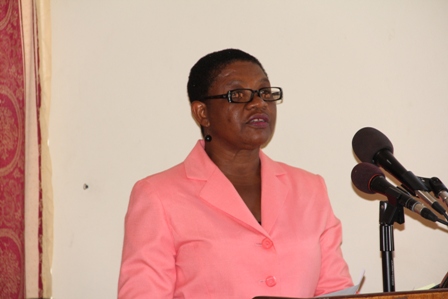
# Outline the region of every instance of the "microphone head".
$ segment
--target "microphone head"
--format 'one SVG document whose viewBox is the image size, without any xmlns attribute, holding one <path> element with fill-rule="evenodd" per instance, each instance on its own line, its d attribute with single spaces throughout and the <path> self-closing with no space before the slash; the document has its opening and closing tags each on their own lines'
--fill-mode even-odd
<svg viewBox="0 0 448 299">
<path fill-rule="evenodd" d="M 359 130 L 354 136 L 352 140 L 352 147 L 354 152 L 359 159 L 363 162 L 375 163 L 374 158 L 377 153 L 381 150 L 387 150 L 393 153 L 393 146 L 389 139 L 382 133 L 374 128 L 366 127 Z"/>
<path fill-rule="evenodd" d="M 363 162 L 356 165 L 353 169 L 351 173 L 351 177 L 352 181 L 356 188 L 363 192 L 370 194 L 376 193 L 376 191 L 372 191 L 371 184 L 373 179 L 379 176 L 384 177 L 383 172 L 376 166 L 370 163 Z"/>
</svg>

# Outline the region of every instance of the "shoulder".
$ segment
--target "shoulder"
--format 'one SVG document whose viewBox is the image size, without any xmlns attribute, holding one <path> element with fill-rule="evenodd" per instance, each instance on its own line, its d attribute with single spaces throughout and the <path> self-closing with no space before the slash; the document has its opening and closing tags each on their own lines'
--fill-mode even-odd
<svg viewBox="0 0 448 299">
<path fill-rule="evenodd" d="M 262 165 L 266 165 L 266 170 L 275 173 L 278 177 L 284 176 L 289 179 L 295 182 L 305 182 L 308 184 L 312 184 L 325 185 L 324 179 L 319 175 L 304 169 L 287 164 L 283 162 L 275 161 L 270 158 L 264 154 L 261 155 Z"/>
<path fill-rule="evenodd" d="M 327 198 L 327 189 L 325 181 L 321 175 L 313 173 L 309 171 L 283 163 L 277 162 L 279 166 L 283 168 L 285 172 L 285 180 L 287 180 L 293 190 L 295 190 L 303 194 L 312 195 L 318 196 L 318 197 L 323 199 Z"/>
<path fill-rule="evenodd" d="M 206 156 L 205 152 L 203 148 L 203 142 L 198 141 L 188 155 L 184 161 L 170 168 L 165 170 L 148 176 L 139 180 L 134 186 L 141 186 L 158 184 L 168 182 L 173 182 L 173 180 L 186 177 L 187 175 L 187 170 L 192 168 L 198 164 L 203 164 Z"/>
<path fill-rule="evenodd" d="M 274 162 L 280 167 L 287 173 L 290 175 L 299 176 L 305 178 L 312 179 L 310 180 L 317 179 L 321 179 L 321 176 L 310 171 L 297 167 L 281 162 Z"/>
<path fill-rule="evenodd" d="M 262 163 L 264 163 L 264 171 L 262 165 L 262 172 L 265 171 L 264 176 L 265 174 L 266 181 L 271 180 L 280 180 L 285 189 L 289 190 L 289 194 L 298 200 L 302 199 L 308 202 L 307 204 L 322 204 L 329 201 L 328 196 L 328 192 L 326 184 L 322 176 L 303 169 L 298 167 L 292 166 L 283 162 L 273 161 L 265 155 L 262 159 Z M 275 175 L 276 179 L 273 179 Z"/>
<path fill-rule="evenodd" d="M 178 181 L 180 177 L 185 177 L 184 162 L 179 164 L 161 172 L 155 173 L 141 179 L 137 181 L 134 185 L 133 190 L 139 190 L 151 188 L 151 187 L 164 186 L 167 184 L 172 184 L 173 181 Z"/>
</svg>

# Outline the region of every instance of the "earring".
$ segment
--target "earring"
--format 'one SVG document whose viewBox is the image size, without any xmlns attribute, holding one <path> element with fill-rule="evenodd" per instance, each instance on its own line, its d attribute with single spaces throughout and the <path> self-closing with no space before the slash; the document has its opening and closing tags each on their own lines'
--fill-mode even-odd
<svg viewBox="0 0 448 299">
<path fill-rule="evenodd" d="M 205 139 L 206 142 L 211 142 L 212 138 L 210 135 L 206 135 L 204 139 Z"/>
</svg>

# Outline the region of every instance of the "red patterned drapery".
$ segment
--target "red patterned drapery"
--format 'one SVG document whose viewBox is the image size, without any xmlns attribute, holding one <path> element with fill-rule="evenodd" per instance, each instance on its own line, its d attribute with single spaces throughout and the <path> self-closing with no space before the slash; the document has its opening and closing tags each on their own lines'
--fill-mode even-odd
<svg viewBox="0 0 448 299">
<path fill-rule="evenodd" d="M 42 28 L 46 29 L 38 19 L 42 16 L 48 17 L 48 9 L 42 9 L 42 1 L 10 0 L 0 0 L 0 299 L 49 297 L 51 292 L 50 267 L 51 263 L 52 245 L 51 221 L 52 201 L 49 190 L 50 181 L 48 172 L 49 162 L 47 143 L 47 121 L 48 95 L 43 96 L 43 91 L 48 89 L 48 78 L 49 68 L 43 69 L 40 63 L 49 55 L 42 55 L 42 43 L 37 37 Z"/>
<path fill-rule="evenodd" d="M 24 225 L 25 183 L 25 86 L 22 48 L 21 19 L 19 1 L 1 1 L 0 6 L 0 32 L 1 36 L 0 45 L 0 140 L 0 243 L 0 298 L 24 298 L 25 248 Z"/>
</svg>

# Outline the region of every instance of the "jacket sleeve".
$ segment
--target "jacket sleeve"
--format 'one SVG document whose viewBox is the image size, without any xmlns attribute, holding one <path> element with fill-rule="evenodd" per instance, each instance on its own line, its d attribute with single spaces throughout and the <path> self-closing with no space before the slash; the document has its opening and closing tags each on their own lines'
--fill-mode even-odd
<svg viewBox="0 0 448 299">
<path fill-rule="evenodd" d="M 118 288 L 118 299 L 159 298 L 173 298 L 176 273 L 175 268 L 175 250 L 172 236 L 169 224 L 166 218 L 163 206 L 155 191 L 151 187 L 147 181 L 143 180 L 136 183 L 131 193 L 129 205 L 125 220 L 124 242 Z"/>
<path fill-rule="evenodd" d="M 342 238 L 342 226 L 340 220 L 336 218 L 331 207 L 328 197 L 325 184 L 321 177 L 322 189 L 325 195 L 327 203 L 324 214 L 326 218 L 325 224 L 325 228 L 320 237 L 321 255 L 321 267 L 319 279 L 317 287 L 316 286 L 315 296 L 319 296 L 325 294 L 344 289 L 353 286 L 353 283 L 350 275 L 348 266 L 343 257 L 341 248 Z"/>
</svg>

